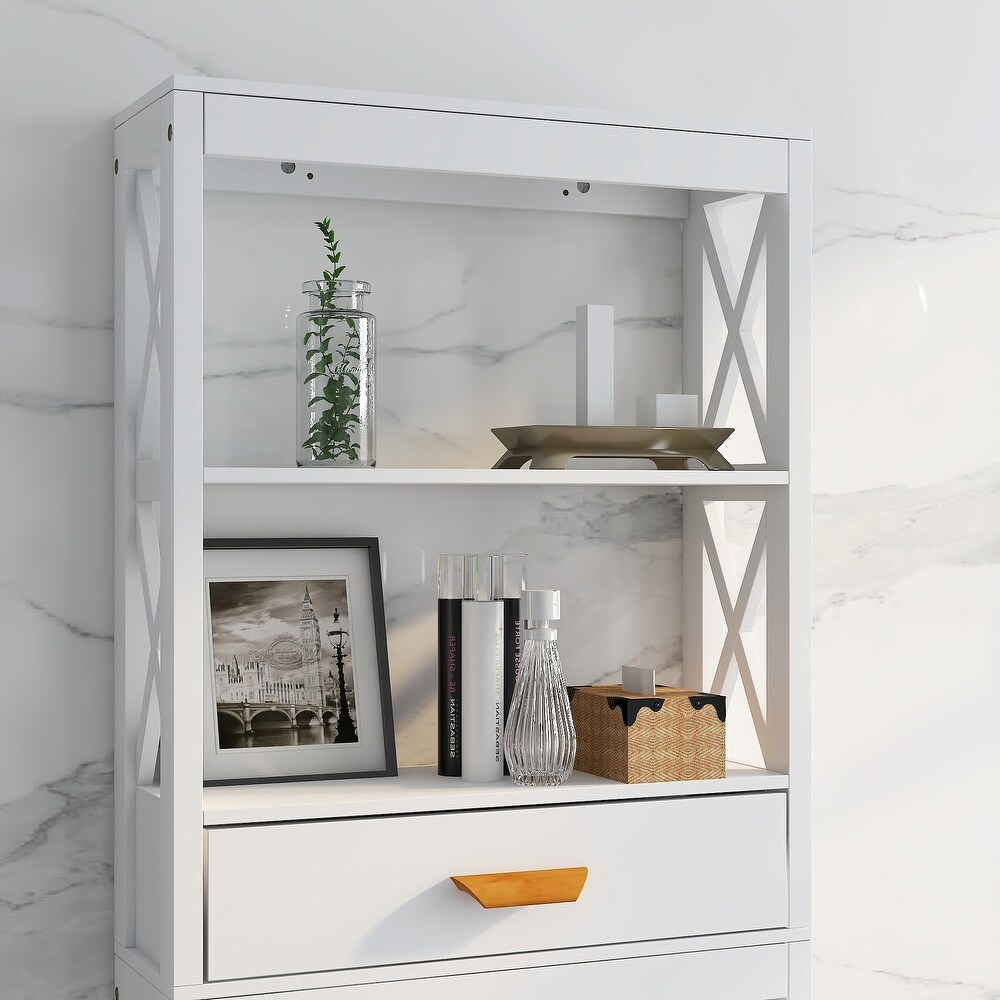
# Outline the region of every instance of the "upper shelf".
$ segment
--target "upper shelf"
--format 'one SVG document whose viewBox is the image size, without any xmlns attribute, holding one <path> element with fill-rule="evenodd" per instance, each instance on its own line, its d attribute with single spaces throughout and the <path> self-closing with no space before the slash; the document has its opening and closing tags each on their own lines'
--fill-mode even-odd
<svg viewBox="0 0 1000 1000">
<path fill-rule="evenodd" d="M 382 485 L 472 486 L 483 485 L 569 486 L 578 485 L 684 487 L 689 486 L 788 486 L 788 471 L 740 470 L 730 472 L 706 471 L 660 471 L 653 469 L 579 469 L 558 470 L 432 469 L 372 468 L 350 469 L 328 468 L 245 468 L 218 467 L 204 469 L 205 485 Z"/>
</svg>

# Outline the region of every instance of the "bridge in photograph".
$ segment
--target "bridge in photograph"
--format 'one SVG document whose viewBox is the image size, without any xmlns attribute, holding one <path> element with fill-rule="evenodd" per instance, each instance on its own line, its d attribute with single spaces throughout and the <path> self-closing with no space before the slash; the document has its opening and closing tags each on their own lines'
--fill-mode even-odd
<svg viewBox="0 0 1000 1000">
<path fill-rule="evenodd" d="M 336 710 L 330 706 L 284 703 L 225 703 L 221 702 L 216 705 L 220 723 L 229 719 L 233 724 L 232 732 L 239 732 L 245 735 L 253 733 L 255 719 L 259 723 L 266 721 L 272 724 L 284 720 L 292 728 L 307 728 L 313 725 L 330 724 L 336 722 Z"/>
</svg>

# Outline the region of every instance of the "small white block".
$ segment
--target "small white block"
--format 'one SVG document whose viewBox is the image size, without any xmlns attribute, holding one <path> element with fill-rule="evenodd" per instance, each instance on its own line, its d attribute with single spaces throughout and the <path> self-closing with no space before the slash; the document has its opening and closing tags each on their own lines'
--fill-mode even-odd
<svg viewBox="0 0 1000 1000">
<path fill-rule="evenodd" d="M 614 424 L 614 308 L 609 305 L 579 305 L 576 311 L 576 423 L 580 426 L 608 426 Z"/>
<path fill-rule="evenodd" d="M 636 426 L 663 427 L 698 427 L 698 396 L 691 394 L 651 394 L 637 396 Z"/>
<path fill-rule="evenodd" d="M 624 692 L 649 696 L 654 696 L 656 691 L 655 669 L 649 668 L 622 666 L 622 688 Z"/>
</svg>

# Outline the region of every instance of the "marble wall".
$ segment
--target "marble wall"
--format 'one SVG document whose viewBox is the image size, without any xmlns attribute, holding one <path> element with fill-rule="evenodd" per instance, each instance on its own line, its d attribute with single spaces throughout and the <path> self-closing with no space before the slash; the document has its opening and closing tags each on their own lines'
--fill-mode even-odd
<svg viewBox="0 0 1000 1000">
<path fill-rule="evenodd" d="M 666 113 L 743 126 L 772 121 L 811 124 L 815 138 L 814 351 L 815 586 L 814 607 L 815 996 L 824 1000 L 980 1000 L 1000 994 L 1000 955 L 995 936 L 1000 870 L 993 843 L 1000 819 L 995 789 L 1000 740 L 991 721 L 1000 699 L 1000 450 L 992 440 L 1000 349 L 993 321 L 994 262 L 1000 257 L 1000 133 L 991 124 L 1000 96 L 994 58 L 1000 11 L 984 0 L 946 8 L 924 0 L 764 3 L 551 0 L 293 3 L 97 0 L 4 0 L 0 14 L 0 433 L 0 618 L 5 719 L 0 738 L 0 992 L 4 1000 L 87 1000 L 109 996 L 111 879 L 111 115 L 143 91 L 175 72 Z M 591 269 L 544 302 L 550 313 L 507 322 L 497 365 L 454 358 L 455 370 L 476 376 L 503 414 L 515 412 L 512 348 L 530 343 L 540 360 L 563 349 L 572 307 L 594 280 L 629 281 L 611 261 L 585 261 Z M 532 526 L 531 545 L 562 550 L 567 536 L 597 524 L 577 558 L 665 527 L 665 555 L 676 510 L 662 498 L 631 495 L 638 517 L 618 536 L 595 498 L 572 495 L 525 502 L 516 523 Z M 215 322 L 209 314 L 208 400 L 236 400 L 245 387 L 229 338 L 250 339 L 251 380 L 290 363 L 275 354 L 276 326 Z M 676 315 L 666 228 L 628 232 L 661 250 L 664 270 L 649 287 L 627 289 L 636 334 L 669 354 Z M 399 421 L 391 435 L 393 456 L 419 451 L 436 464 L 476 464 L 489 446 L 490 409 L 484 406 L 467 438 L 441 440 L 438 420 Z M 464 278 L 476 292 L 476 259 L 449 257 L 444 232 L 414 286 L 415 316 L 430 319 L 454 304 Z M 414 337 L 370 271 L 387 348 L 461 344 L 464 336 L 444 316 Z M 212 196 L 210 241 L 240 233 L 236 196 Z M 553 227 L 531 236 L 580 254 L 572 234 Z M 291 303 L 305 264 L 294 258 L 277 309 Z M 239 434 L 212 437 L 220 456 L 238 454 Z M 475 234 L 476 220 L 456 210 L 452 232 Z M 545 403 L 554 415 L 569 398 L 558 383 Z M 672 626 L 663 622 L 657 655 L 669 658 Z M 523 245 L 516 218 L 504 239 Z M 668 596 L 675 580 L 667 573 L 655 585 Z"/>
</svg>

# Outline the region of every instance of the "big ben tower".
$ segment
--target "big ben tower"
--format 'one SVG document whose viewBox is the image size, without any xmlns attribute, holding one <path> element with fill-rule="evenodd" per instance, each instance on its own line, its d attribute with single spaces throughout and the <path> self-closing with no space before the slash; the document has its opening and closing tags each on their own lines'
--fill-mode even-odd
<svg viewBox="0 0 1000 1000">
<path fill-rule="evenodd" d="M 314 610 L 307 585 L 306 585 L 300 617 L 300 632 L 302 652 L 303 679 L 309 704 L 320 706 L 324 704 L 320 661 L 321 647 L 321 634 L 318 619 Z"/>
</svg>

